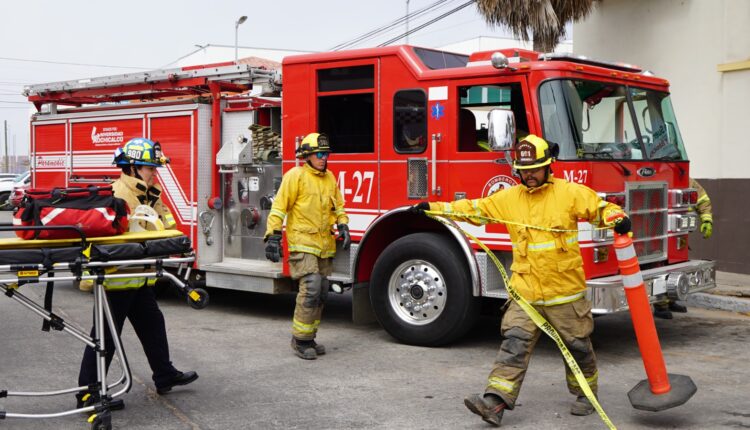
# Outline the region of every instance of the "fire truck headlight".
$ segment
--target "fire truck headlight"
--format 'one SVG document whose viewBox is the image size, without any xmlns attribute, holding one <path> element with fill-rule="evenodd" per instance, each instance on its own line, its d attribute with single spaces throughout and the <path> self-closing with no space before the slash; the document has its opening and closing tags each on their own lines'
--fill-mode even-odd
<svg viewBox="0 0 750 430">
<path fill-rule="evenodd" d="M 667 278 L 667 293 L 668 297 L 678 300 L 685 300 L 686 297 L 689 290 L 689 283 L 688 276 L 684 273 L 676 273 L 670 273 Z"/>
</svg>

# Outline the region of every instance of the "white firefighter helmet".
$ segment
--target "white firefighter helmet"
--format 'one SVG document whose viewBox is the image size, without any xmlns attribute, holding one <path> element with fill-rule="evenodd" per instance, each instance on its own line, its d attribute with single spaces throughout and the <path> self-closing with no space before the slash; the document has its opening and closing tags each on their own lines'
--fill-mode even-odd
<svg viewBox="0 0 750 430">
<path fill-rule="evenodd" d="M 159 218 L 158 214 L 151 206 L 145 205 L 138 205 L 129 218 L 129 232 L 156 231 L 160 231 L 165 230 L 164 224 Z"/>
</svg>

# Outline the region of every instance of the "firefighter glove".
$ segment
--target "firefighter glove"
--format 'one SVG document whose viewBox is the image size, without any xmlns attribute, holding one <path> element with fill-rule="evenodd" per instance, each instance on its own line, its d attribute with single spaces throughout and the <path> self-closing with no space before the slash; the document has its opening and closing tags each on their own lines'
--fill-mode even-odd
<svg viewBox="0 0 750 430">
<path fill-rule="evenodd" d="M 280 231 L 274 231 L 274 233 L 266 237 L 264 241 L 266 242 L 265 253 L 267 259 L 273 262 L 279 262 L 283 256 L 283 253 L 281 245 L 281 240 L 282 236 Z"/>
<path fill-rule="evenodd" d="M 626 216 L 622 217 L 615 221 L 614 231 L 622 235 L 628 234 L 631 230 L 631 223 L 630 218 Z"/>
<path fill-rule="evenodd" d="M 343 223 L 337 225 L 338 230 L 338 234 L 337 239 L 342 241 L 342 249 L 346 250 L 349 249 L 351 242 L 351 238 L 349 230 L 348 225 Z"/>
<path fill-rule="evenodd" d="M 421 202 L 417 204 L 410 207 L 410 211 L 413 213 L 418 214 L 423 214 L 425 210 L 426 211 L 430 211 L 430 207 L 429 202 Z"/>
<path fill-rule="evenodd" d="M 708 221 L 703 221 L 700 227 L 701 234 L 702 233 L 704 238 L 707 239 L 711 237 L 712 235 L 712 222 Z"/>
</svg>

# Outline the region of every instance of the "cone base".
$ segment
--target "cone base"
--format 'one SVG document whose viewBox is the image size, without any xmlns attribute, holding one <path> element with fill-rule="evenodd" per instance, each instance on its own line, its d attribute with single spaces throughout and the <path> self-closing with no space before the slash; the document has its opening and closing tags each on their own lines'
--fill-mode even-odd
<svg viewBox="0 0 750 430">
<path fill-rule="evenodd" d="M 636 409 L 657 412 L 679 406 L 687 402 L 697 391 L 697 387 L 689 376 L 673 374 L 668 374 L 669 384 L 670 382 L 671 390 L 663 394 L 655 394 L 651 392 L 648 380 L 642 380 L 632 389 L 627 393 L 632 406 Z"/>
</svg>

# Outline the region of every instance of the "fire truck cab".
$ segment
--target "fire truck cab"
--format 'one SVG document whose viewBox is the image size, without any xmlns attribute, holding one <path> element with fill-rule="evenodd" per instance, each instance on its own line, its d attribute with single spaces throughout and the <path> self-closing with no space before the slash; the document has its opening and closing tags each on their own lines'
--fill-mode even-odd
<svg viewBox="0 0 750 430">
<path fill-rule="evenodd" d="M 327 133 L 333 152 L 328 164 L 344 196 L 353 240 L 350 250 L 338 250 L 331 279 L 337 289 L 353 288 L 353 311 L 361 315 L 371 308 L 381 325 L 401 342 L 422 345 L 440 345 L 461 337 L 478 318 L 480 298 L 508 298 L 499 272 L 485 253 L 458 231 L 459 225 L 486 243 L 510 272 L 511 242 L 503 225 L 443 224 L 407 210 L 414 203 L 484 197 L 520 182 L 508 162 L 513 140 L 502 142 L 508 122 L 513 121 L 516 139 L 533 133 L 561 146 L 554 175 L 592 187 L 605 199 L 623 206 L 632 219 L 635 246 L 651 301 L 680 298 L 715 286 L 714 262 L 688 259 L 688 235 L 698 224 L 694 209 L 698 191 L 689 188 L 689 163 L 670 100 L 668 82 L 634 66 L 521 50 L 482 51 L 469 56 L 410 46 L 399 46 L 286 57 L 283 62 L 283 92 L 280 110 L 278 99 L 241 95 L 240 81 L 249 89 L 255 78 L 249 70 L 229 78 L 214 74 L 209 83 L 184 83 L 183 93 L 199 87 L 210 97 L 165 101 L 155 90 L 147 102 L 92 107 L 69 86 L 66 93 L 41 86 L 28 88 L 29 99 L 39 106 L 66 101 L 80 108 L 39 112 L 32 120 L 36 187 L 50 187 L 41 174 L 54 160 L 66 183 L 82 176 L 80 160 L 87 157 L 88 180 L 101 181 L 112 168 L 75 145 L 76 122 L 135 120 L 142 127 L 123 131 L 123 140 L 141 133 L 160 140 L 173 161 L 171 169 L 158 178 L 182 198 L 167 202 L 182 214 L 181 227 L 192 236 L 198 255 L 196 271 L 206 286 L 269 293 L 293 291 L 286 262 L 276 264 L 265 260 L 262 241 L 268 213 L 283 173 L 300 163 L 295 157 L 296 145 L 310 132 Z M 616 262 L 611 231 L 594 229 L 589 223 L 579 222 L 579 242 L 595 315 L 628 309 Z M 175 139 L 167 126 L 159 128 L 160 119 L 175 116 L 175 112 L 192 112 Z M 52 145 L 42 126 L 63 124 L 56 137 L 70 143 Z M 281 131 L 281 149 L 268 144 L 269 135 Z M 108 101 L 117 101 L 111 86 L 84 93 L 110 92 Z"/>
</svg>

